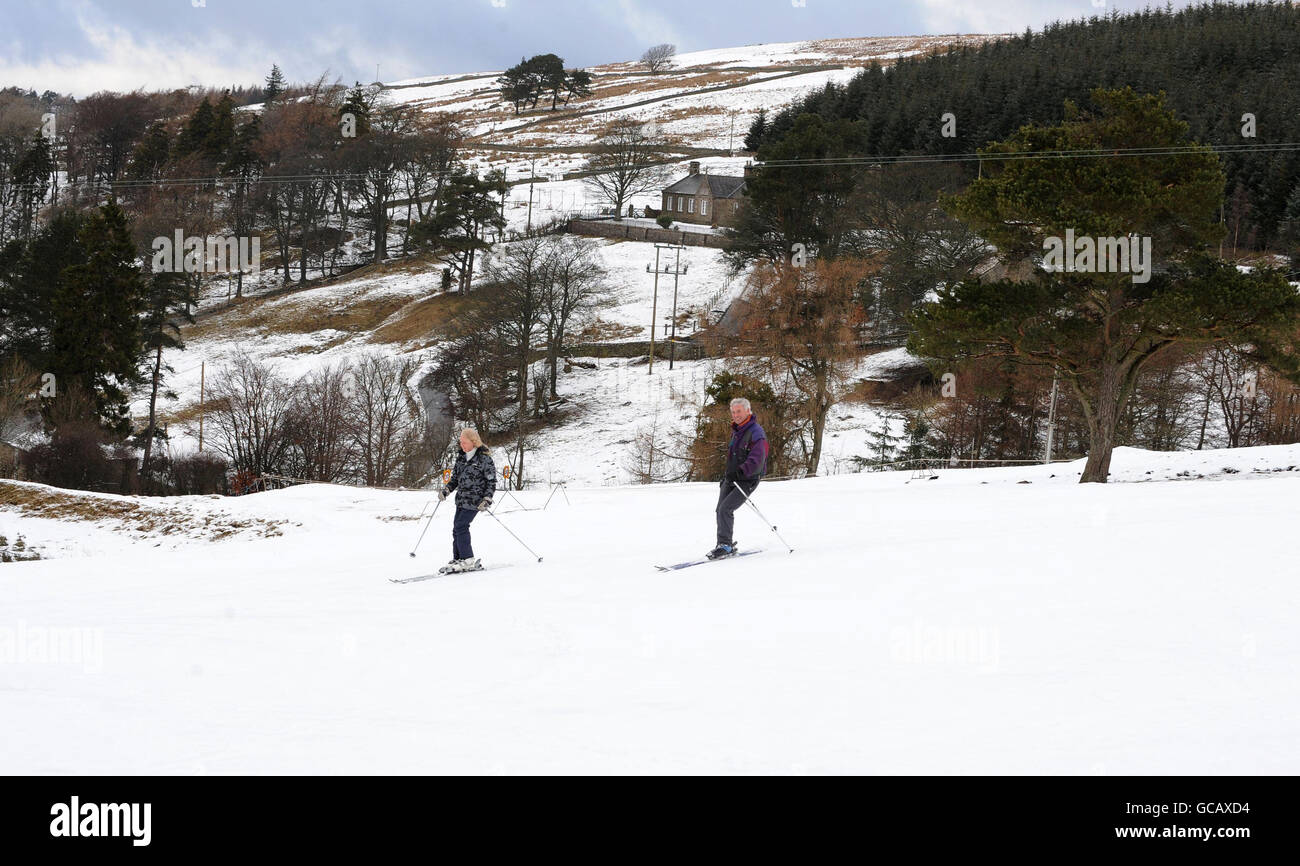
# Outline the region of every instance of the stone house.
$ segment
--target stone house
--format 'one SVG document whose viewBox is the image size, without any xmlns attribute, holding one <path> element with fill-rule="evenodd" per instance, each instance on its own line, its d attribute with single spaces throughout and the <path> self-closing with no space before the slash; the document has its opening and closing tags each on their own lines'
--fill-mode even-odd
<svg viewBox="0 0 1300 866">
<path fill-rule="evenodd" d="M 660 213 L 670 216 L 673 220 L 716 227 L 733 225 L 744 194 L 747 180 L 751 170 L 746 165 L 744 177 L 738 177 L 701 173 L 699 161 L 691 161 L 688 175 L 663 190 Z"/>
</svg>

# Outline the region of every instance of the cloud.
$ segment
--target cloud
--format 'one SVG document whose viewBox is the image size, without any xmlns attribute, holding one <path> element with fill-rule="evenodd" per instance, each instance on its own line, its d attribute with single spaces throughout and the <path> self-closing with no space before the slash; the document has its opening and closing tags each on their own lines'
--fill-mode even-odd
<svg viewBox="0 0 1300 866">
<path fill-rule="evenodd" d="M 267 48 L 248 38 L 235 40 L 218 28 L 205 28 L 197 21 L 192 29 L 178 28 L 166 37 L 137 37 L 123 27 L 103 19 L 92 7 L 81 6 L 75 14 L 75 27 L 63 37 L 50 39 L 42 57 L 32 60 L 19 59 L 17 50 L 0 59 L 0 80 L 9 84 L 82 96 L 101 90 L 165 89 L 193 84 L 213 85 L 260 82 L 269 69 Z M 199 15 L 212 12 L 211 8 L 192 8 L 187 5 L 185 14 Z"/>
<path fill-rule="evenodd" d="M 596 0 L 594 7 L 607 19 L 626 32 L 633 40 L 647 48 L 653 45 L 668 42 L 676 44 L 681 41 L 677 28 L 658 11 L 648 8 L 638 0 L 618 0 L 614 3 L 610 3 L 606 0 Z"/>
</svg>

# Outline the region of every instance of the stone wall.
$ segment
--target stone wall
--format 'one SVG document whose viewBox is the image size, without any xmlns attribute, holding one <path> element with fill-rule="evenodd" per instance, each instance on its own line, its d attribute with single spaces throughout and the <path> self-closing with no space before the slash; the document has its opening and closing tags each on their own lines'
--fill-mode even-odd
<svg viewBox="0 0 1300 866">
<path fill-rule="evenodd" d="M 688 231 L 670 230 L 633 225 L 613 220 L 571 220 L 567 226 L 570 233 L 589 236 L 625 238 L 638 241 L 679 244 L 686 246 L 697 246 L 724 249 L 730 244 L 723 235 Z"/>
</svg>

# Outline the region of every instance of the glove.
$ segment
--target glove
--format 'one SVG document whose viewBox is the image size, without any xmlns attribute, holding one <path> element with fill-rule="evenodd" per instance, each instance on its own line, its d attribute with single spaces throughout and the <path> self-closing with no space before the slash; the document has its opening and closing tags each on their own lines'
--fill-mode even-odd
<svg viewBox="0 0 1300 866">
<path fill-rule="evenodd" d="M 491 508 L 492 503 L 492 499 L 490 497 L 486 497 L 478 504 L 477 509 L 479 511 L 486 511 Z"/>
<path fill-rule="evenodd" d="M 737 482 L 741 480 L 738 472 L 730 471 L 724 475 L 724 481 L 729 487 L 733 482 Z"/>
<path fill-rule="evenodd" d="M 438 494 L 438 499 L 440 502 L 445 500 L 448 497 L 449 493 L 448 489 L 444 485 L 440 490 Z"/>
</svg>

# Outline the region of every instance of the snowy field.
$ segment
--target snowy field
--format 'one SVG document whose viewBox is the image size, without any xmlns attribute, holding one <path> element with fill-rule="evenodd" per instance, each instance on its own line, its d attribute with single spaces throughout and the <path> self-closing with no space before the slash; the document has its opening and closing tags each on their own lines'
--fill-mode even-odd
<svg viewBox="0 0 1300 866">
<path fill-rule="evenodd" d="M 1300 446 L 1180 454 L 1117 451 L 1112 485 L 1074 485 L 1078 464 L 1023 469 L 945 471 L 933 482 L 891 472 L 765 484 L 756 500 L 797 550 L 790 555 L 749 512 L 738 515 L 737 539 L 762 554 L 662 575 L 650 566 L 696 556 L 712 544 L 713 485 L 571 489 L 543 512 L 505 503 L 499 516 L 546 559 L 539 564 L 487 516 L 474 523 L 475 552 L 500 569 L 398 586 L 385 579 L 431 573 L 448 558 L 449 513 L 439 513 L 417 560 L 408 557 L 418 514 L 427 494 L 313 486 L 231 500 L 180 499 L 197 521 L 214 511 L 274 522 L 284 534 L 269 538 L 185 539 L 163 548 L 147 536 L 82 556 L 0 566 L 0 712 L 6 720 L 1 773 L 766 773 L 1293 774 L 1300 771 L 1295 672 L 1300 653 L 1294 622 L 1300 591 L 1291 568 Z M 0 511 L 0 532 L 67 539 L 73 526 Z M 518 495 L 533 509 L 547 497 L 540 489 Z"/>
</svg>

